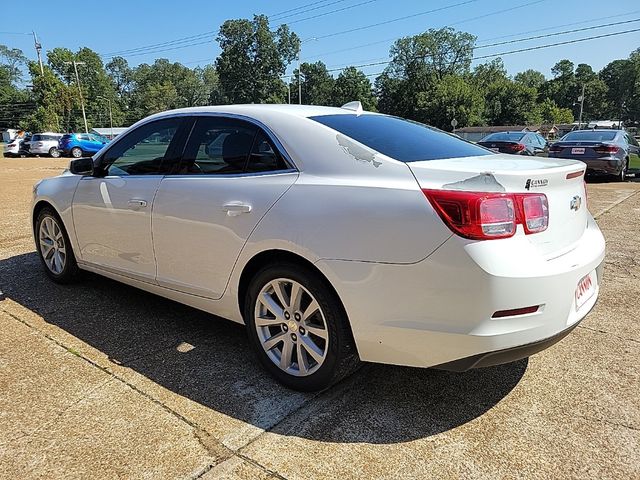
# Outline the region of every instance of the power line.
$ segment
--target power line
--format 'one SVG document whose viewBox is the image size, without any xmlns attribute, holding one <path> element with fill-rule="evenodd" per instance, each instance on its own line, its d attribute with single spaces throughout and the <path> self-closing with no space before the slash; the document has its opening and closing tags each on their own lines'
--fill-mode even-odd
<svg viewBox="0 0 640 480">
<path fill-rule="evenodd" d="M 312 11 L 327 7 L 336 4 L 344 2 L 348 0 L 337 0 L 327 3 L 328 0 L 317 2 L 313 2 L 299 7 L 284 11 L 279 14 L 268 15 L 268 19 L 273 20 L 280 21 L 284 18 L 288 18 L 292 16 L 296 16 Z M 324 4 L 319 6 L 305 10 L 304 11 L 305 7 L 313 6 L 319 4 Z M 298 10 L 304 10 L 302 12 L 292 13 L 288 15 L 282 15 Z"/>
<path fill-rule="evenodd" d="M 576 29 L 558 32 L 542 35 L 513 40 L 491 44 L 483 45 L 478 47 L 474 47 L 474 50 L 496 46 L 516 43 L 528 41 L 536 39 L 546 38 L 573 33 L 601 28 L 603 28 L 636 22 L 640 21 L 640 17 L 636 19 L 599 25 L 597 25 L 580 29 Z M 374 63 L 380 65 L 387 63 L 390 63 L 390 61 L 380 61 Z M 341 70 L 341 68 L 329 68 L 329 72 Z M 367 67 L 371 65 L 370 63 L 366 63 Z M 344 64 L 344 66 L 350 66 L 350 64 Z M 367 59 L 362 62 L 369 62 Z M 370 61 L 373 62 L 374 58 Z"/>
<path fill-rule="evenodd" d="M 599 21 L 635 14 L 640 12 L 640 10 L 605 17 L 595 18 L 589 20 L 564 24 L 546 28 L 526 31 L 511 35 L 490 38 L 481 40 L 486 42 L 533 33 L 559 28 L 566 27 Z M 307 57 L 307 59 L 314 59 L 329 56 L 334 54 L 341 53 L 367 47 L 381 44 L 396 40 L 400 37 L 393 37 L 385 39 L 336 50 L 330 51 Z M 412 34 L 417 35 L 423 32 L 422 31 Z M 475 47 L 478 48 L 482 47 L 484 45 L 480 45 Z"/>
<path fill-rule="evenodd" d="M 339 9 L 333 10 L 304 18 L 295 20 L 287 23 L 289 25 L 317 18 L 336 13 L 351 9 L 378 1 L 379 0 L 367 0 L 362 2 L 344 7 Z"/>
<path fill-rule="evenodd" d="M 433 13 L 461 6 L 476 2 L 478 0 L 466 0 L 458 3 L 429 10 L 385 21 L 363 26 L 319 36 L 314 37 L 319 40 L 354 32 L 389 24 L 392 23 Z"/>
<path fill-rule="evenodd" d="M 481 56 L 471 58 L 472 61 L 497 57 L 519 53 L 537 50 L 586 41 L 626 34 L 640 31 L 640 28 L 611 33 L 559 42 L 514 50 Z M 377 66 L 391 63 L 391 61 L 386 62 L 378 62 L 365 65 L 351 65 L 357 68 L 372 66 Z M 383 71 L 364 75 L 368 77 L 378 76 L 386 72 Z M 425 57 L 416 57 L 416 59 L 423 58 Z"/>
<path fill-rule="evenodd" d="M 213 35 L 217 34 L 218 30 L 212 30 L 198 34 L 167 41 L 124 50 L 108 52 L 101 55 L 103 57 L 112 58 L 116 56 L 121 56 L 125 57 L 134 55 L 128 55 L 135 53 L 159 53 L 171 49 L 163 47 L 171 47 L 179 45 L 183 47 L 194 46 L 203 44 L 202 42 L 198 43 L 192 43 Z M 297 20 L 292 23 L 335 13 L 362 5 L 366 3 L 371 3 L 378 0 L 369 0 L 362 3 L 334 10 L 303 19 Z M 347 0 L 338 0 L 313 8 L 304 10 L 300 7 L 291 10 L 301 10 L 293 16 L 301 15 L 310 11 L 330 6 Z M 307 5 L 314 5 L 321 2 L 314 2 Z"/>
<path fill-rule="evenodd" d="M 625 24 L 632 23 L 640 21 L 640 18 L 631 20 L 611 23 L 582 28 L 547 34 L 512 40 L 490 44 L 483 45 L 475 47 L 475 49 L 479 49 L 522 42 L 532 40 L 551 37 L 559 35 L 563 35 L 602 28 Z"/>
</svg>

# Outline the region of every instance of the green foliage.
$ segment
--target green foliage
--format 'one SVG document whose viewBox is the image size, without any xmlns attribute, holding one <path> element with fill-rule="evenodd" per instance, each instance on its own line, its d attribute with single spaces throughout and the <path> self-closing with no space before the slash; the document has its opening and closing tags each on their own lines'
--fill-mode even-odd
<svg viewBox="0 0 640 480">
<path fill-rule="evenodd" d="M 376 98 L 373 92 L 371 83 L 364 73 L 354 67 L 346 67 L 338 76 L 335 82 L 332 95 L 334 105 L 339 106 L 352 101 L 360 101 L 365 110 L 376 111 Z"/>
<path fill-rule="evenodd" d="M 301 88 L 302 96 L 302 103 L 310 105 L 334 105 L 333 93 L 336 81 L 327 70 L 326 66 L 323 62 L 319 61 L 315 63 L 302 63 L 300 68 L 303 72 Z M 294 69 L 293 76 L 290 86 L 292 98 L 292 103 L 297 103 L 298 97 L 298 69 Z"/>
<path fill-rule="evenodd" d="M 514 76 L 514 81 L 523 85 L 530 88 L 534 88 L 538 91 L 543 84 L 544 84 L 546 80 L 544 74 L 538 71 L 531 69 L 530 69 L 520 72 Z"/>
<path fill-rule="evenodd" d="M 288 26 L 282 25 L 274 32 L 269 29 L 268 17 L 262 15 L 255 15 L 252 21 L 246 19 L 228 20 L 222 24 L 217 38 L 222 51 L 215 62 L 223 98 L 225 102 L 238 103 L 284 102 L 285 89 L 281 78 L 284 74 L 287 66 L 296 56 L 300 47 L 300 41 L 297 35 L 289 30 Z"/>
<path fill-rule="evenodd" d="M 454 116 L 460 125 L 476 125 L 481 123 L 481 117 L 484 105 L 483 99 L 479 91 L 462 77 L 454 75 L 447 75 L 440 80 L 431 92 L 418 95 L 418 107 L 419 115 L 417 120 L 424 122 L 445 130 L 452 130 L 450 123 Z"/>
</svg>

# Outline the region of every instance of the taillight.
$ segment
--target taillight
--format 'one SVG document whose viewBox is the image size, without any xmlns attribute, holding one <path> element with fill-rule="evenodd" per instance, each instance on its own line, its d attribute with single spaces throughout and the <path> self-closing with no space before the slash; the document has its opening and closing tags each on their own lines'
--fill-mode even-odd
<svg viewBox="0 0 640 480">
<path fill-rule="evenodd" d="M 15 143 L 11 143 L 6 146 L 8 147 L 15 147 L 16 145 Z"/>
<path fill-rule="evenodd" d="M 530 194 L 528 195 L 515 195 L 520 199 L 522 207 L 522 223 L 526 234 L 537 233 L 546 230 L 548 226 L 549 215 L 548 202 L 546 196 L 542 194 Z"/>
<path fill-rule="evenodd" d="M 614 145 L 602 145 L 600 146 L 594 147 L 594 151 L 599 154 L 614 154 L 618 152 L 619 151 L 619 147 Z"/>
<path fill-rule="evenodd" d="M 563 150 L 563 147 L 556 145 L 551 145 L 549 148 L 549 152 L 552 152 L 557 153 Z"/>
<path fill-rule="evenodd" d="M 448 227 L 455 233 L 466 238 L 479 240 L 507 238 L 515 234 L 517 224 L 523 224 L 525 234 L 540 233 L 548 227 L 549 212 L 547 199 L 544 194 L 516 194 L 423 189 L 425 196 Z"/>
<path fill-rule="evenodd" d="M 515 152 L 519 152 L 524 150 L 525 149 L 525 145 L 520 143 L 515 143 L 517 144 L 512 144 L 508 145 L 508 148 L 513 151 Z"/>
</svg>

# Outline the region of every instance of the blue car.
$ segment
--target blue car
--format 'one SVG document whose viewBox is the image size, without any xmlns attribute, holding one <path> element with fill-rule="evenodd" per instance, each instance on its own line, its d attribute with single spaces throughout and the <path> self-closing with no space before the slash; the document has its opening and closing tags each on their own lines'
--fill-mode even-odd
<svg viewBox="0 0 640 480">
<path fill-rule="evenodd" d="M 63 135 L 59 141 L 58 148 L 64 156 L 70 156 L 74 158 L 79 158 L 83 156 L 91 156 L 100 150 L 103 146 L 110 141 L 106 138 L 96 134 L 78 133 Z"/>
</svg>

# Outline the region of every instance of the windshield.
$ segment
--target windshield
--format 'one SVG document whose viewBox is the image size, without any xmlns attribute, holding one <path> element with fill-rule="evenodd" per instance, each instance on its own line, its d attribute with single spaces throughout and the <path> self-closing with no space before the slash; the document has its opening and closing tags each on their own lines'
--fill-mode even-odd
<svg viewBox="0 0 640 480">
<path fill-rule="evenodd" d="M 617 131 L 591 131 L 586 130 L 582 131 L 576 131 L 568 133 L 565 137 L 562 138 L 562 141 L 595 141 L 599 142 L 606 141 L 610 141 L 614 140 L 617 134 Z"/>
<path fill-rule="evenodd" d="M 493 154 L 487 150 L 465 141 L 457 137 L 423 124 L 406 120 L 396 117 L 374 114 L 353 115 L 349 114 L 338 114 L 309 117 L 310 119 L 329 127 L 346 136 L 361 143 L 378 152 L 400 161 L 406 162 L 486 155 Z"/>
<path fill-rule="evenodd" d="M 496 142 L 505 141 L 520 141 L 525 135 L 525 133 L 517 132 L 499 132 L 497 133 L 493 133 L 485 137 L 480 141 L 492 141 Z"/>
</svg>

